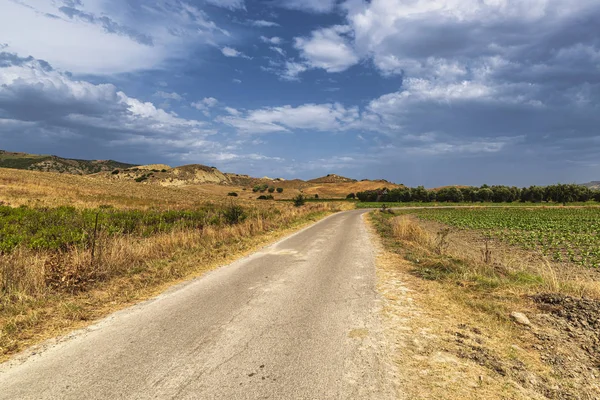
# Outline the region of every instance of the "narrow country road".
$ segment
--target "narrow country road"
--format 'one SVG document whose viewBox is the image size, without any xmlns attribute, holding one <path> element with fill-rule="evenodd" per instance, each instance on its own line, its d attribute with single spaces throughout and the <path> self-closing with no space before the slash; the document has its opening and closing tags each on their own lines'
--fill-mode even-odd
<svg viewBox="0 0 600 400">
<path fill-rule="evenodd" d="M 379 300 L 376 290 L 374 251 L 362 218 L 366 210 L 355 210 L 334 215 L 251 256 L 173 289 L 154 299 L 115 314 L 59 343 L 22 361 L 14 361 L 0 365 L 0 399 L 330 399 L 391 399 L 396 398 L 379 319 Z"/>
</svg>

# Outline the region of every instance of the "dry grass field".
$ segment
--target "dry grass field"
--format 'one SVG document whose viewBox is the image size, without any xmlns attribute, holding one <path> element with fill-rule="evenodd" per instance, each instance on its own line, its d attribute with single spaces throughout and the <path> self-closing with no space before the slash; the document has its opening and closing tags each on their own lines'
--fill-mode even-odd
<svg viewBox="0 0 600 400">
<path fill-rule="evenodd" d="M 310 203 L 298 208 L 290 202 L 260 201 L 226 196 L 232 187 L 213 185 L 196 185 L 169 187 L 125 181 L 112 181 L 96 177 L 0 169 L 0 269 L 0 361 L 27 346 L 87 324 L 113 311 L 158 293 L 173 283 L 192 278 L 268 243 L 295 229 L 349 205 L 342 203 Z M 94 223 L 94 215 L 98 215 L 99 224 Z"/>
</svg>

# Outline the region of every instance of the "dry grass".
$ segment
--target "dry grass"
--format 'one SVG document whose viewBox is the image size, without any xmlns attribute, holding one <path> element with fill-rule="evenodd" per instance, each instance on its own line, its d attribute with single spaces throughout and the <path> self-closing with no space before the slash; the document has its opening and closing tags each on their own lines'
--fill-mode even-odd
<svg viewBox="0 0 600 400">
<path fill-rule="evenodd" d="M 79 208 L 96 208 L 102 205 L 109 205 L 119 209 L 160 210 L 184 210 L 201 208 L 209 203 L 218 209 L 232 203 L 243 205 L 248 211 L 248 218 L 239 224 L 207 225 L 200 230 L 182 229 L 145 237 L 131 235 L 109 236 L 101 232 L 98 236 L 93 263 L 90 248 L 74 247 L 66 251 L 35 251 L 21 246 L 11 253 L 0 255 L 0 361 L 30 345 L 87 324 L 111 312 L 158 293 L 174 283 L 194 277 L 257 248 L 325 215 L 351 206 L 343 203 L 311 203 L 299 208 L 293 207 L 291 203 L 280 203 L 227 198 L 221 194 L 207 193 L 210 189 L 200 185 L 174 188 L 128 182 L 110 181 L 87 176 L 78 176 L 15 170 L 0 169 L 0 202 L 11 206 L 50 207 L 69 205 Z"/>
<path fill-rule="evenodd" d="M 442 276 L 458 281 L 465 285 L 477 285 L 482 287 L 508 291 L 512 294 L 523 295 L 533 295 L 543 292 L 559 293 L 579 297 L 587 297 L 600 299 L 600 276 L 594 271 L 589 271 L 584 268 L 553 263 L 539 254 L 498 243 L 474 232 L 450 232 L 444 225 L 430 222 L 424 223 L 411 216 L 398 216 L 390 221 L 394 237 L 402 242 L 415 253 L 411 257 L 417 257 L 419 253 L 423 260 L 420 264 L 422 269 L 438 269 Z"/>
<path fill-rule="evenodd" d="M 407 241 L 421 245 L 426 246 L 430 245 L 431 241 L 430 235 L 418 224 L 413 221 L 407 216 L 395 217 L 391 222 L 392 229 L 394 237 L 399 240 Z"/>
</svg>

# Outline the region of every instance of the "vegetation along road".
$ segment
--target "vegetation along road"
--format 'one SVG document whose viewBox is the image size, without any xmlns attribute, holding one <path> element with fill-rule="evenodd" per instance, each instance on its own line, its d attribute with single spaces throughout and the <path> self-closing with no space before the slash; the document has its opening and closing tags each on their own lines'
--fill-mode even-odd
<svg viewBox="0 0 600 400">
<path fill-rule="evenodd" d="M 355 210 L 334 215 L 255 254 L 174 289 L 152 300 L 118 313 L 39 352 L 4 364 L 0 369 L 0 399 L 35 398 L 81 399 L 86 398 L 164 398 L 245 399 L 270 398 L 309 399 L 322 398 L 382 399 L 395 398 L 391 366 L 379 318 L 380 301 L 376 289 L 374 251 L 362 219 L 365 210 Z"/>
</svg>

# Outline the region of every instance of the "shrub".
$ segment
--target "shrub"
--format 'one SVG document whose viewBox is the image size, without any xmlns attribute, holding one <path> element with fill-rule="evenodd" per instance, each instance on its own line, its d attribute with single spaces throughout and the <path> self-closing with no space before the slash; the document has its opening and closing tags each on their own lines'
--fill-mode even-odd
<svg viewBox="0 0 600 400">
<path fill-rule="evenodd" d="M 268 190 L 269 193 L 273 193 L 275 192 L 275 188 L 273 187 L 269 187 Z"/>
<path fill-rule="evenodd" d="M 140 182 L 142 182 L 148 179 L 148 176 L 147 175 L 143 175 L 139 177 L 134 180 L 139 183 Z"/>
<path fill-rule="evenodd" d="M 119 174 L 120 171 L 117 169 L 116 169 L 112 171 L 112 175 L 116 175 Z"/>
<path fill-rule="evenodd" d="M 347 195 L 346 198 L 347 199 L 355 199 L 356 197 L 355 193 L 351 193 Z"/>
<path fill-rule="evenodd" d="M 239 195 L 235 192 L 230 192 L 229 191 L 228 196 L 234 197 L 236 197 Z"/>
<path fill-rule="evenodd" d="M 304 205 L 306 201 L 305 197 L 301 194 L 298 194 L 293 200 L 294 206 L 299 207 Z"/>
<path fill-rule="evenodd" d="M 262 195 L 257 198 L 259 200 L 272 200 L 275 198 L 271 195 Z"/>
<path fill-rule="evenodd" d="M 237 224 L 244 221 L 246 217 L 244 210 L 241 206 L 232 204 L 223 211 L 223 215 L 227 223 L 231 225 Z"/>
<path fill-rule="evenodd" d="M 283 188 L 279 187 L 276 189 L 277 193 L 281 193 L 285 190 Z"/>
<path fill-rule="evenodd" d="M 319 199 L 319 195 L 317 194 L 315 194 L 314 197 L 315 199 Z"/>
<path fill-rule="evenodd" d="M 255 185 L 252 190 L 256 193 L 257 192 L 260 190 L 260 186 L 259 185 Z"/>
<path fill-rule="evenodd" d="M 162 169 L 162 170 L 160 171 L 164 173 L 168 171 L 166 169 Z"/>
</svg>

